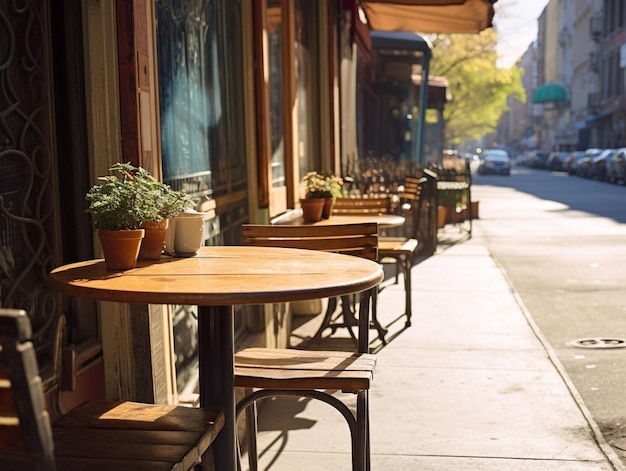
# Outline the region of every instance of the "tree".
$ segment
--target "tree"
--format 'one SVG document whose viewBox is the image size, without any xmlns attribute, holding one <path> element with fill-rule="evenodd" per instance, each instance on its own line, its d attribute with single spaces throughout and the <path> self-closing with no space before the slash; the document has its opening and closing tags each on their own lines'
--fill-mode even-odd
<svg viewBox="0 0 626 471">
<path fill-rule="evenodd" d="M 492 28 L 476 35 L 444 34 L 431 36 L 433 54 L 430 70 L 431 75 L 446 77 L 449 83 L 449 90 L 453 100 L 445 105 L 443 116 L 444 122 L 444 148 L 448 148 L 467 140 L 476 140 L 494 131 L 501 115 L 508 110 L 507 99 L 511 95 L 522 102 L 526 101 L 525 91 L 522 85 L 523 70 L 515 65 L 509 69 L 497 68 L 496 63 L 497 58 L 496 47 L 496 33 Z"/>
</svg>

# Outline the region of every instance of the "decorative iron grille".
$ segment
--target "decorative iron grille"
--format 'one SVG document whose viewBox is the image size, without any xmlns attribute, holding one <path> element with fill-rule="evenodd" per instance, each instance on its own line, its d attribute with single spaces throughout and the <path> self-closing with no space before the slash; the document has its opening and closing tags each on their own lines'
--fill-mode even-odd
<svg viewBox="0 0 626 471">
<path fill-rule="evenodd" d="M 50 366 L 50 359 L 55 357 L 54 345 L 55 335 L 60 318 L 57 296 L 47 287 L 46 276 L 53 265 L 55 232 L 58 225 L 54 188 L 55 158 L 51 146 L 51 80 L 49 67 L 50 59 L 47 46 L 48 17 L 47 2 L 12 2 L 0 0 L 0 307 L 25 309 L 30 317 L 34 332 L 33 337 L 41 367 Z"/>
</svg>

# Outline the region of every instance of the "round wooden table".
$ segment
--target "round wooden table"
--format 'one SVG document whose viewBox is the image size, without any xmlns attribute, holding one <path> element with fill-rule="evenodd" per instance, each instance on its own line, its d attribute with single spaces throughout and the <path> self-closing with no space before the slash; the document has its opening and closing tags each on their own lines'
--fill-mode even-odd
<svg viewBox="0 0 626 471">
<path fill-rule="evenodd" d="M 102 259 L 75 263 L 56 268 L 48 275 L 51 287 L 66 295 L 106 301 L 148 304 L 199 305 L 198 326 L 200 405 L 222 407 L 225 414 L 225 424 L 213 446 L 216 469 L 234 471 L 236 467 L 236 430 L 234 384 L 234 305 L 287 302 L 344 295 L 373 289 L 383 278 L 382 268 L 375 262 L 356 257 L 319 251 L 245 246 L 202 247 L 196 256 L 188 258 L 163 257 L 157 262 L 139 262 L 135 269 L 123 271 L 108 271 Z"/>
<path fill-rule="evenodd" d="M 368 213 L 366 214 L 352 214 L 348 215 L 340 214 L 333 214 L 330 218 L 321 220 L 314 223 L 306 223 L 301 216 L 295 218 L 281 223 L 281 224 L 298 225 L 326 225 L 360 223 L 377 223 L 380 228 L 389 228 L 402 226 L 405 222 L 405 218 L 403 216 L 392 214 L 384 214 Z"/>
</svg>

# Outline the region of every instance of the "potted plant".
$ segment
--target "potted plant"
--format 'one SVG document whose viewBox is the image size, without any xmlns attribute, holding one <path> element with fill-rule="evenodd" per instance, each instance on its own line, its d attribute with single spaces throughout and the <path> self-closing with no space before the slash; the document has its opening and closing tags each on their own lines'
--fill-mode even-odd
<svg viewBox="0 0 626 471">
<path fill-rule="evenodd" d="M 326 196 L 325 201 L 324 207 L 322 213 L 322 218 L 327 219 L 330 217 L 335 200 L 337 198 L 342 196 L 342 192 L 343 180 L 339 177 L 332 175 L 325 178 L 324 186 L 327 191 L 329 196 Z"/>
<path fill-rule="evenodd" d="M 146 232 L 144 226 L 150 221 L 159 222 L 174 214 L 181 212 L 191 203 L 189 199 L 183 192 L 176 192 L 154 178 L 151 174 L 141 167 L 136 167 L 129 163 L 118 163 L 109 168 L 109 175 L 98 177 L 98 183 L 90 188 L 86 196 L 88 207 L 85 211 L 91 215 L 93 227 L 98 233 L 108 269 L 127 269 L 135 267 L 141 244 Z M 157 243 L 159 257 L 163 246 L 163 239 Z M 166 237 L 163 230 L 162 238 Z"/>
<path fill-rule="evenodd" d="M 331 196 L 325 186 L 325 178 L 321 175 L 314 171 L 307 173 L 302 180 L 305 184 L 305 197 L 300 200 L 304 222 L 316 222 L 321 219 L 324 206 L 325 199 Z"/>
<path fill-rule="evenodd" d="M 193 202 L 184 191 L 176 191 L 169 186 L 159 181 L 143 168 L 134 168 L 135 177 L 143 187 L 146 198 L 146 218 L 140 226 L 145 230 L 145 236 L 142 241 L 138 260 L 158 260 L 161 256 L 170 218 L 177 216 L 194 206 Z"/>
<path fill-rule="evenodd" d="M 317 172 L 313 171 L 306 174 L 302 180 L 305 184 L 305 198 L 300 200 L 305 222 L 317 222 L 323 217 L 328 218 L 331 212 L 333 203 L 335 198 L 341 196 L 342 192 L 341 190 L 343 182 L 341 178 L 334 176 L 325 177 Z"/>
<path fill-rule="evenodd" d="M 126 269 L 135 267 L 141 241 L 146 232 L 140 226 L 148 217 L 146 213 L 144 201 L 146 197 L 133 173 L 134 167 L 129 164 L 117 163 L 109 169 L 109 175 L 98 177 L 99 183 L 91 187 L 86 196 L 86 200 L 88 204 L 87 213 L 91 214 L 92 224 L 99 236 L 108 269 Z"/>
</svg>

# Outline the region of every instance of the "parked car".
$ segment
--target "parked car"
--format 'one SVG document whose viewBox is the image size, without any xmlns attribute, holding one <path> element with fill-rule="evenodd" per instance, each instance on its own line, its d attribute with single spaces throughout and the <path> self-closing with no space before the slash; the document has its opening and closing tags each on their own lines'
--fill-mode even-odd
<svg viewBox="0 0 626 471">
<path fill-rule="evenodd" d="M 621 182 L 622 184 L 626 184 L 626 148 L 621 148 L 612 156 L 609 164 L 607 170 L 607 176 L 606 178 L 608 182 L 616 184 Z"/>
<path fill-rule="evenodd" d="M 556 151 L 549 154 L 547 164 L 549 169 L 555 171 L 562 171 L 564 162 L 568 158 L 569 154 L 568 152 L 560 151 Z"/>
<path fill-rule="evenodd" d="M 497 149 L 493 149 L 489 150 L 486 150 L 482 153 L 480 162 L 477 172 L 482 175 L 487 174 L 493 174 L 510 175 L 511 164 L 509 155 L 506 151 Z"/>
<path fill-rule="evenodd" d="M 526 152 L 519 153 L 515 158 L 515 160 L 514 160 L 516 165 L 526 165 L 526 160 L 528 155 L 528 151 L 524 151 Z"/>
<path fill-rule="evenodd" d="M 563 170 L 567 172 L 571 175 L 577 174 L 578 166 L 581 160 L 585 155 L 585 151 L 574 151 L 569 154 L 567 158 L 563 164 Z"/>
<path fill-rule="evenodd" d="M 600 181 L 604 181 L 607 173 L 608 163 L 613 155 L 616 153 L 617 149 L 604 149 L 599 155 L 592 159 L 591 166 L 591 173 L 590 177 Z"/>
<path fill-rule="evenodd" d="M 577 173 L 577 175 L 586 178 L 592 178 L 592 163 L 594 159 L 602 153 L 602 149 L 593 148 L 585 150 L 585 155 L 579 162 Z"/>
<path fill-rule="evenodd" d="M 527 154 L 525 161 L 525 165 L 532 168 L 543 169 L 548 169 L 548 158 L 550 154 L 548 152 L 540 151 L 532 151 Z"/>
</svg>

